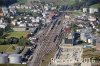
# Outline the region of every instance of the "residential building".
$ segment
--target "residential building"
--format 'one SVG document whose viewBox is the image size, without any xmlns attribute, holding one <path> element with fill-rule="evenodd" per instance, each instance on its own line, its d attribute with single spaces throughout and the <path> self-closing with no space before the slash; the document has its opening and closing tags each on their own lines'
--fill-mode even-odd
<svg viewBox="0 0 100 66">
<path fill-rule="evenodd" d="M 89 13 L 92 14 L 96 12 L 98 12 L 98 8 L 89 8 Z"/>
<path fill-rule="evenodd" d="M 87 8 L 83 8 L 83 12 L 86 13 L 87 12 Z"/>
</svg>

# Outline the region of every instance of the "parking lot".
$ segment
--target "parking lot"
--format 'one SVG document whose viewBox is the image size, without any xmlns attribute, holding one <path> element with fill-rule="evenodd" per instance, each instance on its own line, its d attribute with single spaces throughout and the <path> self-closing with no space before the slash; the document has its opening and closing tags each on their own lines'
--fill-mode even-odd
<svg viewBox="0 0 100 66">
<path fill-rule="evenodd" d="M 82 61 L 81 56 L 83 51 L 81 46 L 69 46 L 65 45 L 67 46 L 63 45 L 59 47 L 61 47 L 61 50 L 55 55 L 57 56 L 55 62 L 57 62 L 59 64 L 63 64 L 64 65 L 68 64 L 81 63 L 81 59 Z"/>
</svg>

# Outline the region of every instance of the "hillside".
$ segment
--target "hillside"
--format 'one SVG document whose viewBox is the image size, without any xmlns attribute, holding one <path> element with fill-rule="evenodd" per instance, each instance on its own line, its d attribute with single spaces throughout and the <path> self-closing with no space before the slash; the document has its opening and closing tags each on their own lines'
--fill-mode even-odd
<svg viewBox="0 0 100 66">
<path fill-rule="evenodd" d="M 44 0 L 40 0 L 43 1 L 48 2 L 52 2 L 56 4 L 57 5 L 73 5 L 77 2 L 74 0 L 46 0 L 48 1 Z"/>
<path fill-rule="evenodd" d="M 98 3 L 96 4 L 89 6 L 95 8 L 100 8 L 100 3 Z"/>
<path fill-rule="evenodd" d="M 78 2 L 82 2 L 84 0 L 39 0 L 47 3 L 51 3 L 50 2 L 57 4 L 55 5 L 67 5 L 71 6 L 77 4 Z M 20 0 L 16 0 L 20 3 L 27 3 L 27 0 Z M 38 1 L 36 0 L 28 0 L 29 1 Z"/>
<path fill-rule="evenodd" d="M 28 0 L 17 0 L 18 3 L 27 3 Z"/>
<path fill-rule="evenodd" d="M 88 7 L 88 6 L 91 6 L 91 7 L 100 7 L 99 5 L 100 3 L 99 4 L 96 4 L 97 3 L 100 2 L 100 0 L 0 0 L 0 4 L 2 6 L 2 5 L 6 5 L 7 7 L 9 5 L 17 2 L 17 3 L 26 3 L 30 1 L 31 2 L 31 1 L 42 1 L 47 3 L 50 3 L 51 2 L 54 3 L 55 5 L 66 5 L 68 8 L 77 9 L 78 8 L 78 9 L 83 7 Z M 96 4 L 96 5 L 93 5 L 93 4 Z M 91 6 L 92 5 L 92 6 Z"/>
<path fill-rule="evenodd" d="M 42 0 L 40 1 L 48 2 L 52 2 L 56 4 L 57 5 L 67 5 L 71 6 L 83 1 L 84 0 Z"/>
</svg>

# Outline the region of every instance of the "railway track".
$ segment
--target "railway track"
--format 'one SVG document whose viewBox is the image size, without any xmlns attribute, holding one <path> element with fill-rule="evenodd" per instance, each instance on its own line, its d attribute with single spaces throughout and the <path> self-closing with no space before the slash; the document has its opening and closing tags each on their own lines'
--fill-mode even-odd
<svg viewBox="0 0 100 66">
<path fill-rule="evenodd" d="M 36 48 L 34 55 L 33 53 L 33 58 L 28 64 L 28 66 L 40 66 L 40 63 L 44 55 L 48 54 L 52 49 L 56 47 L 56 46 L 59 42 L 59 40 L 58 39 L 62 37 L 57 38 L 56 42 L 53 42 L 54 39 L 56 35 L 60 35 L 61 31 L 61 30 L 63 26 L 62 27 L 63 22 L 61 22 L 58 26 L 58 21 L 57 24 L 55 24 L 54 28 L 51 30 L 50 31 L 52 24 L 48 27 L 47 28 L 43 33 L 39 40 L 37 50 Z M 60 17 L 60 19 L 61 19 L 61 18 Z M 60 40 L 61 42 L 61 39 Z"/>
</svg>

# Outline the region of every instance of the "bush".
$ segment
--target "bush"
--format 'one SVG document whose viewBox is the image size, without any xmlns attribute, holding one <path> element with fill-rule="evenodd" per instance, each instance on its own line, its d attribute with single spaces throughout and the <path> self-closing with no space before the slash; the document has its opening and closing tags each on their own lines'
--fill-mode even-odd
<svg viewBox="0 0 100 66">
<path fill-rule="evenodd" d="M 22 37 L 18 40 L 20 41 L 17 43 L 21 46 L 25 46 L 25 45 L 27 41 L 28 40 Z"/>
<path fill-rule="evenodd" d="M 12 37 L 7 40 L 9 44 L 17 44 L 19 41 L 19 39 L 14 37 Z"/>
</svg>

